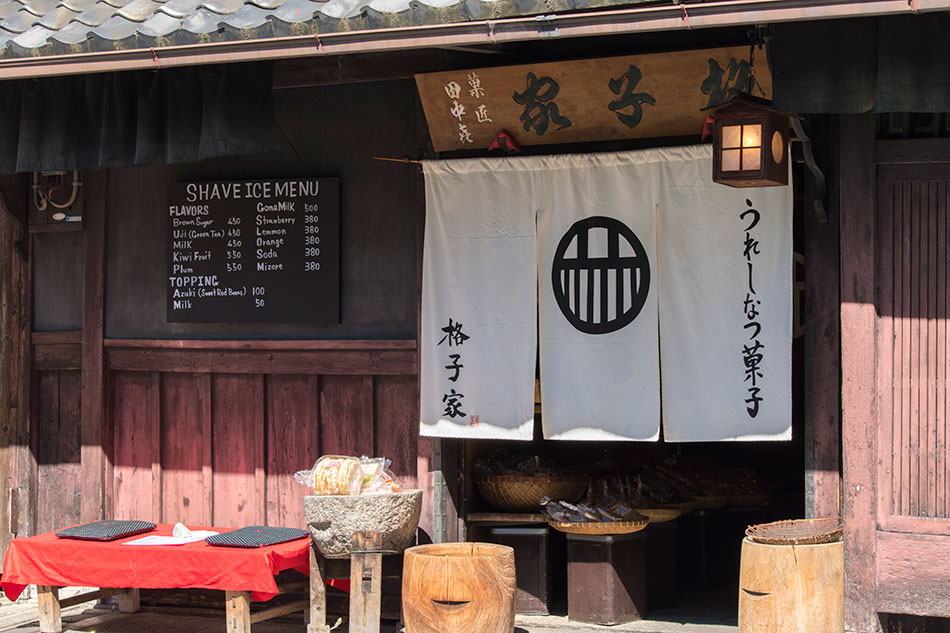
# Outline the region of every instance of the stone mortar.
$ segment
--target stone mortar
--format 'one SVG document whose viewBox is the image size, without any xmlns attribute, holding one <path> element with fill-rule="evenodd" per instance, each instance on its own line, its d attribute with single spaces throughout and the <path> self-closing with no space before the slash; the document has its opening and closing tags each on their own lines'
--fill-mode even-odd
<svg viewBox="0 0 950 633">
<path fill-rule="evenodd" d="M 381 549 L 400 552 L 413 543 L 421 512 L 422 490 L 410 490 L 399 493 L 357 496 L 304 496 L 305 517 L 314 542 L 322 555 L 327 558 L 349 558 L 352 534 L 359 531 L 378 531 L 381 538 Z"/>
</svg>

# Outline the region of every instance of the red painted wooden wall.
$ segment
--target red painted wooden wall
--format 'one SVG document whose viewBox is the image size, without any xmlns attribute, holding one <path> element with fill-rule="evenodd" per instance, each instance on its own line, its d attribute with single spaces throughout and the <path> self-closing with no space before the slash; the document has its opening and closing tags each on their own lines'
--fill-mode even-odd
<svg viewBox="0 0 950 633">
<path fill-rule="evenodd" d="M 106 516 L 214 526 L 271 525 L 304 526 L 302 498 L 309 491 L 292 479 L 295 471 L 309 469 L 321 454 L 380 455 L 391 458 L 393 472 L 403 487 L 430 489 L 430 446 L 418 437 L 418 392 L 415 341 L 309 341 L 293 342 L 105 341 L 106 392 L 102 447 L 108 459 L 103 480 Z M 68 335 L 37 335 L 35 350 L 38 477 L 35 531 L 45 531 L 82 520 L 77 481 L 97 474 L 81 468 L 79 427 L 80 391 L 78 342 L 55 347 L 53 342 Z M 421 527 L 431 528 L 430 493 Z"/>
</svg>

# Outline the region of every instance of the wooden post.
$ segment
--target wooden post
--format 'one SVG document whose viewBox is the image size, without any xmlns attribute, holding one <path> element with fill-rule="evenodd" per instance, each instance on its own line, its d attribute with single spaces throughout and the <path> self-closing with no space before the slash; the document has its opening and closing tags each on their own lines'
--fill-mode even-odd
<svg viewBox="0 0 950 633">
<path fill-rule="evenodd" d="M 250 591 L 226 591 L 226 613 L 227 633 L 250 633 L 251 628 L 250 613 Z"/>
<path fill-rule="evenodd" d="M 874 120 L 871 115 L 841 116 L 840 153 L 849 160 L 842 160 L 839 169 L 841 334 L 841 390 L 843 457 L 842 509 L 847 527 L 844 536 L 845 560 L 845 629 L 859 633 L 875 633 L 882 630 L 876 612 L 876 574 L 878 431 L 877 374 L 875 256 Z"/>
<path fill-rule="evenodd" d="M 105 170 L 84 173 L 84 245 L 82 367 L 81 444 L 81 521 L 91 521 L 103 518 L 105 510 L 105 469 L 107 461 L 104 444 L 105 392 L 103 354 L 106 221 L 108 190 Z"/>
<path fill-rule="evenodd" d="M 309 620 L 307 629 L 308 633 L 331 633 L 326 623 L 326 588 L 324 582 L 324 565 L 322 557 L 317 554 L 315 545 L 310 538 L 309 548 L 310 566 L 310 597 Z"/>
<path fill-rule="evenodd" d="M 38 606 L 40 631 L 43 633 L 61 633 L 62 629 L 61 610 L 58 595 L 59 588 L 50 586 L 38 586 Z"/>
<path fill-rule="evenodd" d="M 119 594 L 117 598 L 118 606 L 118 610 L 123 613 L 133 613 L 138 611 L 140 607 L 140 588 L 129 588 L 126 592 Z"/>
<path fill-rule="evenodd" d="M 351 544 L 350 596 L 349 615 L 349 633 L 380 633 L 382 559 L 380 534 L 375 531 L 353 533 Z"/>
</svg>

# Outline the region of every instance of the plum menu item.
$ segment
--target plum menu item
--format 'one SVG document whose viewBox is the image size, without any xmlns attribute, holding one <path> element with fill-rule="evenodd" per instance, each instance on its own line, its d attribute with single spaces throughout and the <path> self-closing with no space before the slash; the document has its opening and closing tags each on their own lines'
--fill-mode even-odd
<svg viewBox="0 0 950 633">
<path fill-rule="evenodd" d="M 172 183 L 167 208 L 167 320 L 173 322 L 332 323 L 340 323 L 339 179 L 333 178 L 304 178 L 298 179 Z"/>
</svg>

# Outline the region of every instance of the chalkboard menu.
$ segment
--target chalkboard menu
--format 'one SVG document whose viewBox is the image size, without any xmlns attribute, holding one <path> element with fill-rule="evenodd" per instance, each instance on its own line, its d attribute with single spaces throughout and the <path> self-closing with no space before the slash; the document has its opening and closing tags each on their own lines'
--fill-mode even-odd
<svg viewBox="0 0 950 633">
<path fill-rule="evenodd" d="M 170 322 L 340 323 L 339 180 L 335 178 L 303 179 L 173 183 L 169 192 L 167 234 L 168 262 L 167 317 Z"/>
</svg>

